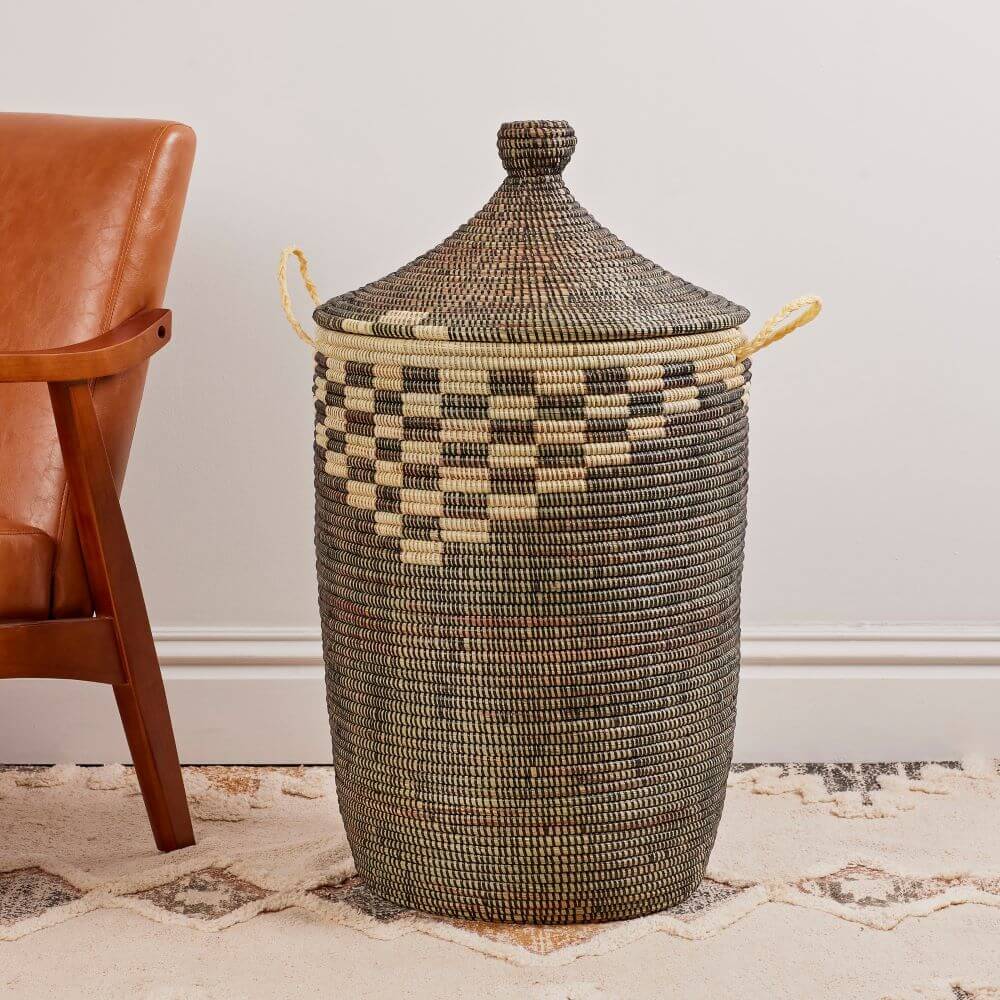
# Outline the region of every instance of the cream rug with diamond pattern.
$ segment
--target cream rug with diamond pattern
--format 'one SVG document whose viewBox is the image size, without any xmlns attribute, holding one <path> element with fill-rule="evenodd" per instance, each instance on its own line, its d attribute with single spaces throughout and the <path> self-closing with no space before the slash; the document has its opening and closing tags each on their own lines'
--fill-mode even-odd
<svg viewBox="0 0 1000 1000">
<path fill-rule="evenodd" d="M 733 769 L 723 822 L 705 882 L 687 903 L 653 917 L 615 924 L 555 928 L 521 927 L 444 919 L 404 910 L 371 895 L 355 875 L 337 812 L 331 769 L 187 767 L 185 777 L 196 821 L 197 847 L 165 856 L 155 853 L 130 768 L 0 768 L 0 998 L 63 996 L 197 1000 L 268 997 L 526 997 L 547 1000 L 662 997 L 701 998 L 964 1000 L 1000 999 L 1000 772 L 994 762 L 840 765 L 743 765 Z"/>
</svg>

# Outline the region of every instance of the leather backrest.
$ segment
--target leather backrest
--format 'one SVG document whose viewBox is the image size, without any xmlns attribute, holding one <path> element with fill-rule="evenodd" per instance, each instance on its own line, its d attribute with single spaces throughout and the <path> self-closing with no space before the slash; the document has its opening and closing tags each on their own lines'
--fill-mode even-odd
<svg viewBox="0 0 1000 1000">
<path fill-rule="evenodd" d="M 162 304 L 194 155 L 194 134 L 188 127 L 169 122 L 0 113 L 0 350 L 63 346 L 99 336 L 138 311 Z M 89 601 L 76 534 L 69 509 L 64 470 L 45 385 L 0 385 L 0 515 L 46 530 L 56 541 L 52 610 L 53 617 L 89 613 Z M 95 383 L 94 394 L 109 456 L 120 489 L 145 379 L 145 366 L 135 371 Z"/>
</svg>

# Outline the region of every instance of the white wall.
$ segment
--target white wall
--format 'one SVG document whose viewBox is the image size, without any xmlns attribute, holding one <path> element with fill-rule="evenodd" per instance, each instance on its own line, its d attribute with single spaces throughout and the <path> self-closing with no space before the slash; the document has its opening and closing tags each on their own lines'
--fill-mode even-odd
<svg viewBox="0 0 1000 1000">
<path fill-rule="evenodd" d="M 317 621 L 312 560 L 310 356 L 280 317 L 274 274 L 279 249 L 292 241 L 306 247 L 323 293 L 330 296 L 378 277 L 433 245 L 482 204 L 502 177 L 493 142 L 498 123 L 519 117 L 564 117 L 577 128 L 579 146 L 566 178 L 580 200 L 625 240 L 666 267 L 751 307 L 754 326 L 791 296 L 816 291 L 827 301 L 822 320 L 759 357 L 753 385 L 751 521 L 744 598 L 748 626 L 776 628 L 812 623 L 835 631 L 850 623 L 1000 623 L 996 372 L 1000 365 L 996 94 L 1000 91 L 1000 7 L 986 0 L 950 5 L 931 0 L 598 3 L 533 0 L 398 3 L 301 1 L 284 5 L 173 0 L 153 6 L 131 2 L 6 4 L 0 34 L 0 92 L 8 109 L 180 119 L 196 128 L 200 147 L 167 302 L 175 311 L 175 340 L 154 365 L 124 499 L 155 625 L 177 629 L 314 629 Z"/>
</svg>

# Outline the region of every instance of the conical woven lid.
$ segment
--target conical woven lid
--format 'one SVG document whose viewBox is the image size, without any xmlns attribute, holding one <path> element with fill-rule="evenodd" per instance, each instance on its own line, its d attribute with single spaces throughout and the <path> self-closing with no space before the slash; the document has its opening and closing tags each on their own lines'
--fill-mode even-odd
<svg viewBox="0 0 1000 1000">
<path fill-rule="evenodd" d="M 671 274 L 631 249 L 588 214 L 568 190 L 561 175 L 577 144 L 574 130 L 562 120 L 505 123 L 498 132 L 498 149 L 508 176 L 483 209 L 441 244 L 389 276 L 325 302 L 313 313 L 316 323 L 329 330 L 392 337 L 440 340 L 530 342 L 617 340 L 721 330 L 738 326 L 749 317 L 746 309 Z"/>
</svg>

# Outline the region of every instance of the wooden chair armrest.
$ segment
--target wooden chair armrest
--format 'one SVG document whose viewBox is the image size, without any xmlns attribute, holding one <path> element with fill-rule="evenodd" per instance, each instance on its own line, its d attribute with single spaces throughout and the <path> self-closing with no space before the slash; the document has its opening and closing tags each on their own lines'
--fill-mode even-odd
<svg viewBox="0 0 1000 1000">
<path fill-rule="evenodd" d="M 134 315 L 109 332 L 85 342 L 64 347 L 36 351 L 0 352 L 0 382 L 68 382 L 87 381 L 123 372 L 148 359 L 169 341 L 171 334 L 171 312 L 165 309 L 153 309 Z"/>
</svg>

